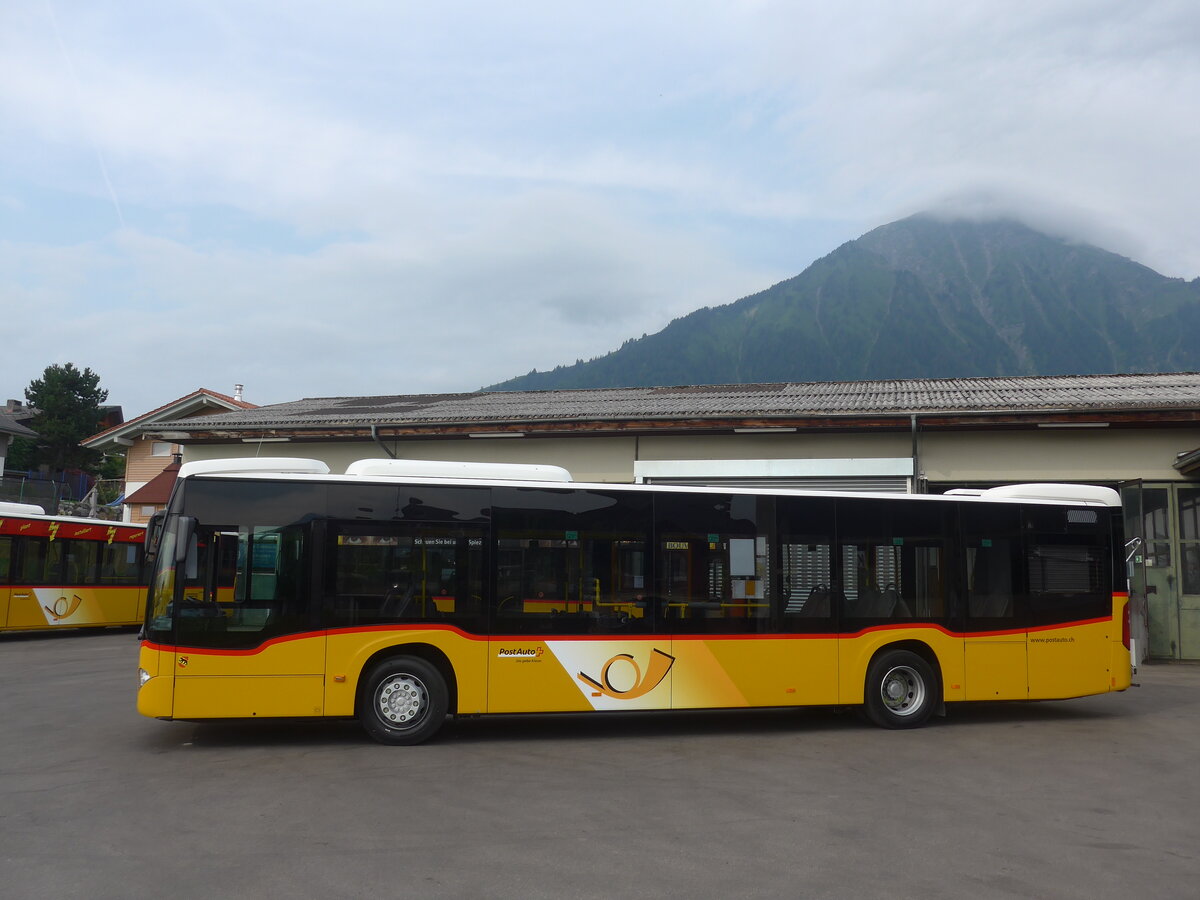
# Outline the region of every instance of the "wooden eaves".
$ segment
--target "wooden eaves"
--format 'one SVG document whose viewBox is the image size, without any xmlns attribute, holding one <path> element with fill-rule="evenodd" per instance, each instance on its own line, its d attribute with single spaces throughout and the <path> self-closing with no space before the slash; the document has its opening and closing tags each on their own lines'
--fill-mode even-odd
<svg viewBox="0 0 1200 900">
<path fill-rule="evenodd" d="M 1200 409 L 1122 410 L 1013 412 L 1009 411 L 977 411 L 957 413 L 894 413 L 874 415 L 748 418 L 637 419 L 623 420 L 556 421 L 538 420 L 512 421 L 392 423 L 380 422 L 373 426 L 313 425 L 291 428 L 286 427 L 210 429 L 190 428 L 193 423 L 175 422 L 170 425 L 183 442 L 197 444 L 288 439 L 295 442 L 320 442 L 375 439 L 402 440 L 456 439 L 477 435 L 520 435 L 527 438 L 572 436 L 591 437 L 650 435 L 727 434 L 746 429 L 785 430 L 804 432 L 908 431 L 915 426 L 921 430 L 984 430 L 1060 426 L 1130 428 L 1184 426 L 1200 424 Z"/>
</svg>

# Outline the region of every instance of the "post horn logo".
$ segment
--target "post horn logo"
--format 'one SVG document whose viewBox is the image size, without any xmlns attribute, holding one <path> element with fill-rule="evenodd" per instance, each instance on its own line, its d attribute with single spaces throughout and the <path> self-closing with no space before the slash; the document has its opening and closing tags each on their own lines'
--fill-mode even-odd
<svg viewBox="0 0 1200 900">
<path fill-rule="evenodd" d="M 57 622 L 72 616 L 83 602 L 81 597 L 77 595 L 73 595 L 70 600 L 64 596 L 57 598 L 51 606 L 43 605 L 43 610 Z"/>
<path fill-rule="evenodd" d="M 592 696 L 606 696 L 613 699 L 627 700 L 642 697 L 657 687 L 667 675 L 676 658 L 656 648 L 652 652 L 645 676 L 631 654 L 623 653 L 615 655 L 604 664 L 599 680 L 582 672 L 578 673 L 577 678 L 594 689 Z M 619 661 L 632 665 L 635 675 L 632 686 L 625 688 L 614 686 L 610 678 L 610 668 Z"/>
</svg>

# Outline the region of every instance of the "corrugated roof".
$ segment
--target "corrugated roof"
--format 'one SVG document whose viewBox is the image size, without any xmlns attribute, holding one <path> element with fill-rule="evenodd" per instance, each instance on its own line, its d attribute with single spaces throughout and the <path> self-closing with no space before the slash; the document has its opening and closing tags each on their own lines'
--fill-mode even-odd
<svg viewBox="0 0 1200 900">
<path fill-rule="evenodd" d="M 208 416 L 201 420 L 171 423 L 173 428 L 210 432 L 225 430 L 278 428 L 291 429 L 413 425 L 666 420 L 674 419 L 869 416 L 874 415 L 1111 410 L 1141 411 L 1157 409 L 1200 408 L 1200 373 L 1170 374 L 1016 377 L 660 387 L 313 398 Z"/>
</svg>

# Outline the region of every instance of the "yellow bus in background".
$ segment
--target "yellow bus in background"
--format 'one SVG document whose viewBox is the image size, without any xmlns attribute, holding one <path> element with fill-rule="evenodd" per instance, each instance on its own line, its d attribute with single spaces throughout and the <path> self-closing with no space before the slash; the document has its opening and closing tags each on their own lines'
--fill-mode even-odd
<svg viewBox="0 0 1200 900">
<path fill-rule="evenodd" d="M 1076 485 L 1022 485 L 949 495 L 899 495 L 579 483 L 558 467 L 363 459 L 336 476 L 320 461 L 281 458 L 193 462 L 183 465 L 168 509 L 151 527 L 152 568 L 139 667 L 138 711 L 162 719 L 357 717 L 374 739 L 407 745 L 431 738 L 449 715 L 855 705 L 884 728 L 917 727 L 952 703 L 980 700 L 1060 699 L 1125 690 L 1130 684 L 1129 626 L 1119 498 L 1110 488 Z"/>
<path fill-rule="evenodd" d="M 133 626 L 143 623 L 146 592 L 142 566 L 145 526 L 84 518 L 47 516 L 39 505 L 0 502 L 0 631 L 35 630 L 97 626 Z"/>
</svg>

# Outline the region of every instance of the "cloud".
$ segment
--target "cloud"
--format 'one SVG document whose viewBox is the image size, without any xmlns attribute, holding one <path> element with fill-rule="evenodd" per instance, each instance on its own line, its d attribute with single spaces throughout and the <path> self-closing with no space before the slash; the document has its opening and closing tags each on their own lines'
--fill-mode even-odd
<svg viewBox="0 0 1200 900">
<path fill-rule="evenodd" d="M 990 194 L 999 198 L 998 212 L 1029 202 L 1034 211 L 1055 206 L 1079 211 L 1131 237 L 1116 248 L 1172 275 L 1200 274 L 1200 251 L 1185 238 L 1200 187 L 1188 174 L 1187 159 L 1200 136 L 1200 122 L 1191 111 L 1200 86 L 1200 11 L 1188 3 L 1066 3 L 1023 5 L 1002 12 L 992 3 L 906 4 L 904 15 L 888 15 L 882 6 L 864 20 L 860 54 L 843 61 L 828 58 L 846 47 L 834 40 L 827 49 L 810 47 L 830 69 L 818 88 L 790 85 L 799 101 L 791 107 L 784 126 L 798 148 L 828 165 L 828 186 L 815 200 L 820 207 L 843 203 L 855 214 L 882 213 L 881 219 L 916 211 L 950 194 Z M 836 26 L 828 9 L 812 31 Z"/>
<path fill-rule="evenodd" d="M 631 335 L 659 329 L 672 317 L 750 290 L 765 281 L 765 274 L 750 275 L 701 242 L 646 228 L 632 235 L 623 219 L 569 195 L 496 205 L 484 220 L 453 240 L 414 249 L 389 238 L 331 244 L 312 254 L 252 252 L 229 248 L 199 248 L 128 229 L 105 243 L 34 253 L 0 244 L 0 268 L 20 260 L 38 292 L 28 292 L 9 322 L 16 331 L 33 331 L 47 307 L 68 313 L 81 289 L 114 300 L 64 317 L 54 338 L 57 347 L 89 348 L 92 366 L 116 401 L 147 408 L 167 400 L 203 386 L 225 391 L 235 382 L 247 384 L 247 397 L 257 402 L 278 402 L 303 396 L 469 390 L 528 370 L 604 353 Z M 44 347 L 26 345 L 9 357 L 9 368 L 25 367 L 24 383 L 42 371 Z"/>
<path fill-rule="evenodd" d="M 1061 0 L 1036 4 L 909 2 L 694 4 L 414 4 L 131 3 L 101 8 L 55 0 L 60 46 L 44 5 L 9 10 L 0 37 L 0 295 L 26 329 L 55 313 L 55 340 L 6 359 L 11 394 L 42 371 L 47 353 L 90 352 L 115 401 L 137 414 L 193 389 L 245 383 L 249 399 L 277 401 L 308 395 L 458 390 L 597 355 L 700 306 L 726 303 L 794 274 L 835 246 L 891 219 L 929 208 L 1010 215 L 1121 252 L 1171 275 L 1200 275 L 1193 221 L 1200 192 L 1191 157 L 1200 137 L 1193 97 L 1200 95 L 1200 14 L 1191 3 Z M 105 167 L 126 225 L 110 212 Z"/>
</svg>

